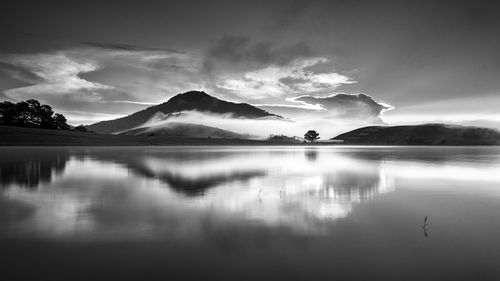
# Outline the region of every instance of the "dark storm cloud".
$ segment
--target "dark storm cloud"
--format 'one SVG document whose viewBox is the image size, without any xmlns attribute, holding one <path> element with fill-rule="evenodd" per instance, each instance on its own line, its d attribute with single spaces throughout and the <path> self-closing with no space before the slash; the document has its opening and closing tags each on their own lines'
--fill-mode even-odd
<svg viewBox="0 0 500 281">
<path fill-rule="evenodd" d="M 274 64 L 279 65 L 285 65 L 296 59 L 308 57 L 312 55 L 313 51 L 307 43 L 303 41 L 294 43 L 287 45 L 280 45 L 276 42 L 266 41 L 256 41 L 249 37 L 236 35 L 225 35 L 208 48 L 204 65 L 206 69 L 211 70 L 216 63 L 231 64 L 264 65 Z"/>
</svg>

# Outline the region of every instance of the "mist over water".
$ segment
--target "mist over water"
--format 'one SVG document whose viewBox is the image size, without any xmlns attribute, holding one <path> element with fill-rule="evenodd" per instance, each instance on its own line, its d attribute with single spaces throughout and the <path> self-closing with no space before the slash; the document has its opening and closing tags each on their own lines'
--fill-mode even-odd
<svg viewBox="0 0 500 281">
<path fill-rule="evenodd" d="M 81 147 L 59 148 L 0 148 L 0 243 L 5 280 L 41 280 L 93 279 L 102 280 L 119 275 L 126 279 L 171 277 L 177 280 L 210 277 L 218 279 L 256 279 L 260 278 L 317 280 L 381 278 L 387 280 L 442 280 L 468 280 L 476 276 L 488 276 L 485 280 L 496 280 L 500 272 L 494 261 L 500 257 L 492 245 L 500 245 L 500 147 L 319 147 L 157 147 L 89 148 Z M 355 263 L 359 270 L 351 271 Z M 426 215 L 429 221 L 423 228 Z M 23 270 L 29 263 L 30 271 Z"/>
</svg>

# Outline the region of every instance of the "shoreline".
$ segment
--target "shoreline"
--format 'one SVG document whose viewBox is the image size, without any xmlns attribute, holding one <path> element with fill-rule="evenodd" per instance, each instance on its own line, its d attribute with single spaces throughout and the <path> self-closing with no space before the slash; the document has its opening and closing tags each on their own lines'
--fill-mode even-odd
<svg viewBox="0 0 500 281">
<path fill-rule="evenodd" d="M 236 139 L 210 138 L 191 138 L 171 136 L 140 136 L 118 135 L 94 133 L 44 129 L 7 126 L 0 126 L 0 145 L 5 147 L 24 146 L 303 146 L 312 144 L 298 143 L 279 143 L 262 140 Z M 322 146 L 339 145 L 334 143 L 327 143 L 314 143 L 315 146 Z"/>
<path fill-rule="evenodd" d="M 344 143 L 332 142 L 300 143 L 280 143 L 263 140 L 235 139 L 209 138 L 192 138 L 169 136 L 135 136 L 104 134 L 94 133 L 44 129 L 7 126 L 0 126 L 0 147 L 19 147 L 38 146 L 42 147 L 73 146 L 91 146 L 96 147 L 100 146 L 104 147 L 119 146 L 312 146 L 341 146 L 345 147 L 354 146 L 370 146 L 374 147 L 395 146 L 409 147 L 424 146 L 448 147 L 500 146 L 495 144 L 489 145 L 419 145 L 395 144 Z"/>
</svg>

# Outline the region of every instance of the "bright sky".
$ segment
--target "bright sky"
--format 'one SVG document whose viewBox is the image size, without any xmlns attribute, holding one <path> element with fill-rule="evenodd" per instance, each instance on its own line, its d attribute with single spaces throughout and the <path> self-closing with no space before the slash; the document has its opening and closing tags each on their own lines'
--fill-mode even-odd
<svg viewBox="0 0 500 281">
<path fill-rule="evenodd" d="M 89 123 L 123 116 L 164 101 L 176 94 L 191 90 L 202 90 L 221 99 L 267 106 L 266 110 L 287 116 L 299 116 L 303 119 L 337 119 L 357 125 L 363 123 L 380 123 L 380 119 L 389 124 L 444 122 L 500 128 L 500 70 L 500 10 L 494 1 L 380 1 L 158 1 L 129 3 L 101 1 L 33 3 L 14 1 L 0 21 L 0 100 L 22 100 L 34 98 L 51 105 L 66 116 L 72 124 Z M 355 95 L 347 98 L 338 94 Z"/>
</svg>

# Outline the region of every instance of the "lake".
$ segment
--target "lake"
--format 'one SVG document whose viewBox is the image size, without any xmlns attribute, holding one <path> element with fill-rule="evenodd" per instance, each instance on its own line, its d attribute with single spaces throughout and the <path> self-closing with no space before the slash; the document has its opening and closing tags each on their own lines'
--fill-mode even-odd
<svg viewBox="0 0 500 281">
<path fill-rule="evenodd" d="M 500 147 L 365 147 L 345 146 L 255 147 L 70 147 L 64 148 L 32 147 L 0 147 L 0 280 L 343 280 L 500 280 Z"/>
</svg>

